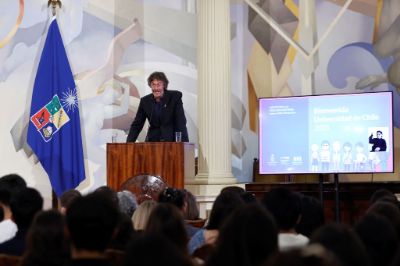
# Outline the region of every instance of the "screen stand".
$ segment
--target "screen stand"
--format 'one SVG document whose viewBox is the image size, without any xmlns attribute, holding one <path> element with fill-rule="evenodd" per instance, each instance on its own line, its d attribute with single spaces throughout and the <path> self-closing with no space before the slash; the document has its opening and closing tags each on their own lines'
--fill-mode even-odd
<svg viewBox="0 0 400 266">
<path fill-rule="evenodd" d="M 339 190 L 339 175 L 338 173 L 334 173 L 334 181 L 335 199 L 335 219 L 337 223 L 340 223 L 341 218 L 340 215 L 340 207 Z"/>
</svg>

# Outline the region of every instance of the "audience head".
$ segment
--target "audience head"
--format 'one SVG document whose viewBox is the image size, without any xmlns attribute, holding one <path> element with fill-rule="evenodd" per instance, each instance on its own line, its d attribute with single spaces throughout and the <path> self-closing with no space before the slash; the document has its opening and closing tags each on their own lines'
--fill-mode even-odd
<svg viewBox="0 0 400 266">
<path fill-rule="evenodd" d="M 192 266 L 190 258 L 184 253 L 175 245 L 174 245 L 170 239 L 161 234 L 153 233 L 143 233 L 134 238 L 128 246 L 125 253 L 126 254 L 125 259 L 124 266 L 157 266 L 161 265 L 176 266 Z"/>
<path fill-rule="evenodd" d="M 271 212 L 275 219 L 277 223 L 279 230 L 289 230 L 293 229 L 298 222 L 301 214 L 301 204 L 299 195 L 285 188 L 282 187 L 273 189 L 265 194 L 262 200 L 262 202 L 267 209 Z"/>
<path fill-rule="evenodd" d="M 377 189 L 372 195 L 370 199 L 370 206 L 378 201 L 384 201 L 393 203 L 397 206 L 399 206 L 399 203 L 396 196 L 390 191 L 386 189 Z"/>
<path fill-rule="evenodd" d="M 10 204 L 11 196 L 15 193 L 22 189 L 27 187 L 25 180 L 20 176 L 16 174 L 9 174 L 0 178 L 0 206 L 3 211 L 4 219 L 10 219 L 12 218 L 12 214 L 10 208 Z"/>
<path fill-rule="evenodd" d="M 341 262 L 342 266 L 366 266 L 370 265 L 370 262 L 364 246 L 362 242 L 356 233 L 347 225 L 341 224 L 332 223 L 332 224 L 325 225 L 316 230 L 311 236 L 310 243 L 318 243 L 322 245 L 327 249 L 334 253 Z"/>
<path fill-rule="evenodd" d="M 177 189 L 168 187 L 161 191 L 158 198 L 158 202 L 163 203 L 167 203 L 172 204 L 181 210 L 185 210 L 186 206 L 185 205 L 185 195 L 182 190 Z"/>
<path fill-rule="evenodd" d="M 127 245 L 134 235 L 135 232 L 133 226 L 132 222 L 131 217 L 124 213 L 120 212 L 118 218 L 118 222 L 113 236 L 108 247 L 111 249 L 116 250 L 124 251 Z"/>
<path fill-rule="evenodd" d="M 211 230 L 220 229 L 224 222 L 231 213 L 238 207 L 244 204 L 243 199 L 236 193 L 227 191 L 219 194 L 213 204 L 210 214 L 209 220 L 206 229 Z"/>
<path fill-rule="evenodd" d="M 314 231 L 325 223 L 325 219 L 323 207 L 321 203 L 317 198 L 305 195 L 301 197 L 301 203 L 302 207 L 301 208 L 302 212 L 301 213 L 301 217 L 299 223 L 295 226 L 296 232 L 305 236 L 310 237 Z"/>
<path fill-rule="evenodd" d="M 245 191 L 242 187 L 234 186 L 226 186 L 228 187 L 224 187 L 220 192 L 220 194 L 222 194 L 226 192 L 234 193 L 239 194 L 244 193 Z"/>
<path fill-rule="evenodd" d="M 19 229 L 23 227 L 28 228 L 37 212 L 43 209 L 43 199 L 39 192 L 36 189 L 27 187 L 19 190 L 15 193 L 11 199 L 10 204 L 11 211 L 12 213 L 13 219 Z"/>
<path fill-rule="evenodd" d="M 367 253 L 369 255 L 372 266 L 382 266 L 389 265 L 397 250 L 398 244 L 398 238 L 395 230 L 390 222 L 384 217 L 380 215 L 372 213 L 369 213 L 360 220 L 355 227 L 356 232 L 366 247 Z"/>
<path fill-rule="evenodd" d="M 377 202 L 373 204 L 368 208 L 367 213 L 375 213 L 383 216 L 387 218 L 391 223 L 396 231 L 398 237 L 400 240 L 400 211 L 398 207 L 392 203 L 384 201 L 377 201 Z"/>
<path fill-rule="evenodd" d="M 72 189 L 67 191 L 66 191 L 60 196 L 59 203 L 59 208 L 61 213 L 64 214 L 65 214 L 66 210 L 71 204 L 74 200 L 81 197 L 82 196 L 80 192 L 78 190 Z"/>
<path fill-rule="evenodd" d="M 278 253 L 267 261 L 266 266 L 285 266 L 289 265 L 294 266 L 335 266 L 340 265 L 340 263 L 334 254 L 326 249 L 321 245 L 317 244 L 313 244 L 296 249 L 294 249 Z"/>
<path fill-rule="evenodd" d="M 119 210 L 123 213 L 124 213 L 130 217 L 132 217 L 133 214 L 137 207 L 137 203 L 135 195 L 131 192 L 127 190 L 123 190 L 125 191 L 121 191 L 117 192 L 118 201 L 119 205 Z"/>
<path fill-rule="evenodd" d="M 58 211 L 52 210 L 38 212 L 31 225 L 27 235 L 27 248 L 23 258 L 23 261 L 21 265 L 65 265 L 65 262 L 70 258 L 69 247 L 66 240 L 65 231 L 65 223 L 64 218 Z"/>
<path fill-rule="evenodd" d="M 211 255 L 208 265 L 259 265 L 264 261 L 272 254 L 278 250 L 278 230 L 273 217 L 266 209 L 257 204 L 247 204 L 239 207 L 229 216 L 226 222 L 222 227 L 216 245 L 215 253 Z"/>
<path fill-rule="evenodd" d="M 240 193 L 240 197 L 243 199 L 244 203 L 257 203 L 257 200 L 254 194 L 250 192 L 242 192 L 244 193 Z"/>
<path fill-rule="evenodd" d="M 9 174 L 0 178 L 0 189 L 5 189 L 11 191 L 16 191 L 27 187 L 27 185 L 25 181 L 22 177 L 17 174 Z"/>
<path fill-rule="evenodd" d="M 186 231 L 182 213 L 178 208 L 171 204 L 165 203 L 158 203 L 151 213 L 145 229 L 146 232 L 151 233 L 160 234 L 166 237 L 176 244 L 177 247 L 183 251 L 187 253 L 187 249 L 188 237 Z"/>
<path fill-rule="evenodd" d="M 118 201 L 117 192 L 113 189 L 107 186 L 101 186 L 96 189 L 95 189 L 93 193 L 98 194 L 100 194 L 109 199 L 116 208 L 118 208 Z"/>
<path fill-rule="evenodd" d="M 142 202 L 135 211 L 132 216 L 132 220 L 135 231 L 144 230 L 147 224 L 150 214 L 157 204 L 157 202 L 152 200 L 147 200 L 143 202 Z"/>
<path fill-rule="evenodd" d="M 185 219 L 188 220 L 195 220 L 199 219 L 199 206 L 197 202 L 196 198 L 190 191 L 186 190 L 184 190 L 186 206 Z"/>
<path fill-rule="evenodd" d="M 106 248 L 117 225 L 119 212 L 111 198 L 103 194 L 95 192 L 77 199 L 73 202 L 67 210 L 66 216 L 67 226 L 73 246 L 77 250 L 83 251 L 85 250 L 103 253 Z"/>
</svg>

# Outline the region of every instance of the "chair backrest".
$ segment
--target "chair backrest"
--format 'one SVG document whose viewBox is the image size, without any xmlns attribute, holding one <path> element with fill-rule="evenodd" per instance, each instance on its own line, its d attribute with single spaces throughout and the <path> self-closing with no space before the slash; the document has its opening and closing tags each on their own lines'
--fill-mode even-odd
<svg viewBox="0 0 400 266">
<path fill-rule="evenodd" d="M 0 254 L 0 266 L 18 266 L 20 263 L 22 258 L 19 256 L 10 255 L 6 254 Z"/>
</svg>

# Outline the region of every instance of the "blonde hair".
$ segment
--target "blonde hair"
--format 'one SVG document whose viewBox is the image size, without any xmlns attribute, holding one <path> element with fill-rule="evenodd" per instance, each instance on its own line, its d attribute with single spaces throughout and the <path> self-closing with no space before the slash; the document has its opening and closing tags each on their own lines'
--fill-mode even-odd
<svg viewBox="0 0 400 266">
<path fill-rule="evenodd" d="M 132 216 L 132 220 L 133 224 L 135 230 L 144 230 L 146 226 L 149 217 L 152 211 L 155 207 L 157 203 L 156 201 L 151 200 L 147 200 L 143 202 L 142 202 L 135 211 Z"/>
</svg>

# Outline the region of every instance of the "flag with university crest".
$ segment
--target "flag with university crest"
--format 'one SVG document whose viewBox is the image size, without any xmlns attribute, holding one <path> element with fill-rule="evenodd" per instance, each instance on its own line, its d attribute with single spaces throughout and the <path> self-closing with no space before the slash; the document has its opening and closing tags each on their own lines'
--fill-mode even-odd
<svg viewBox="0 0 400 266">
<path fill-rule="evenodd" d="M 84 160 L 82 142 L 77 92 L 75 84 L 58 26 L 56 19 L 54 17 L 49 28 L 36 75 L 32 96 L 30 118 L 28 129 L 27 141 L 30 146 L 48 175 L 53 189 L 58 196 L 70 189 L 76 188 L 85 178 Z"/>
</svg>

